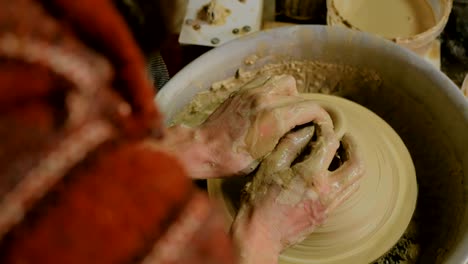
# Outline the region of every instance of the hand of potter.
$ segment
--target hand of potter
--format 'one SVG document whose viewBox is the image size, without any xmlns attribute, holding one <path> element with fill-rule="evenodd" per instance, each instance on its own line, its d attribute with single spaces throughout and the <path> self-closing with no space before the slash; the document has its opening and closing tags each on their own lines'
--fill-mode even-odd
<svg viewBox="0 0 468 264">
<path fill-rule="evenodd" d="M 318 105 L 298 96 L 295 79 L 291 76 L 282 75 L 270 77 L 260 77 L 249 83 L 227 99 L 200 127 L 202 135 L 214 146 L 212 158 L 209 165 L 213 168 L 218 168 L 218 176 L 249 173 L 254 170 L 262 159 L 274 149 L 280 139 L 289 131 L 295 127 L 316 120 L 323 111 Z"/>
<path fill-rule="evenodd" d="M 233 94 L 197 129 L 193 129 L 178 125 L 168 129 L 165 134 L 165 138 L 159 142 L 151 142 L 152 146 L 173 154 L 178 157 L 192 178 L 209 178 L 243 174 L 247 174 L 254 170 L 262 159 L 274 149 L 280 139 L 289 131 L 295 127 L 320 119 L 326 112 L 315 103 L 298 96 L 295 79 L 291 76 L 281 75 L 270 77 L 258 77 Z"/>
<path fill-rule="evenodd" d="M 290 166 L 311 141 L 314 131 L 313 127 L 306 127 L 291 133 L 284 137 L 273 152 L 262 163 L 252 182 L 246 187 L 247 197 L 243 203 L 236 217 L 232 227 L 233 237 L 240 247 L 241 263 L 275 263 L 280 252 L 286 248 L 302 241 L 318 226 L 324 222 L 328 214 L 352 194 L 358 187 L 358 181 L 363 173 L 363 166 L 354 142 L 350 136 L 345 135 L 341 141 L 346 152 L 346 160 L 339 168 L 332 172 L 328 170 L 338 148 L 340 140 L 335 136 L 329 115 L 320 115 L 317 128 L 317 140 L 310 143 L 311 150 L 304 160 Z"/>
</svg>

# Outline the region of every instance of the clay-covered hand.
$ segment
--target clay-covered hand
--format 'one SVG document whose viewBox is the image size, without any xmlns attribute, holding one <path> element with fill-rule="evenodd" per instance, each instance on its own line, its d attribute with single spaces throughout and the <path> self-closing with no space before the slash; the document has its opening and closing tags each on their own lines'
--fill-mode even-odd
<svg viewBox="0 0 468 264">
<path fill-rule="evenodd" d="M 299 96 L 293 76 L 284 75 L 269 77 L 258 77 L 243 87 L 236 93 L 231 95 L 200 127 L 200 137 L 213 146 L 211 160 L 205 164 L 205 170 L 217 170 L 216 176 L 227 176 L 237 174 L 247 174 L 254 170 L 261 160 L 275 148 L 281 138 L 294 127 L 316 120 L 321 108 L 316 104 Z"/>
<path fill-rule="evenodd" d="M 363 166 L 354 142 L 350 136 L 345 135 L 341 141 L 344 148 L 346 161 L 335 171 L 329 171 L 329 167 L 335 155 L 340 143 L 333 130 L 333 125 L 328 115 L 321 115 L 316 126 L 318 135 L 316 141 L 311 141 L 314 131 L 314 127 L 306 127 L 291 133 L 284 137 L 273 152 L 263 161 L 253 180 L 246 188 L 247 196 L 244 200 L 232 226 L 233 237 L 240 249 L 241 263 L 276 263 L 279 253 L 286 248 L 302 241 L 318 226 L 324 222 L 328 214 L 352 194 L 358 187 L 358 181 L 363 173 Z M 301 162 L 293 163 L 309 143 L 311 148 L 310 152 Z"/>
<path fill-rule="evenodd" d="M 208 178 L 247 174 L 254 170 L 263 158 L 273 150 L 283 136 L 295 127 L 314 121 L 318 121 L 328 114 L 317 104 L 299 96 L 294 77 L 287 75 L 279 75 L 277 76 L 261 76 L 254 79 L 228 98 L 225 102 L 218 107 L 202 125 L 195 129 L 178 125 L 171 127 L 166 131 L 164 140 L 150 143 L 154 147 L 160 148 L 177 156 L 192 178 Z"/>
</svg>

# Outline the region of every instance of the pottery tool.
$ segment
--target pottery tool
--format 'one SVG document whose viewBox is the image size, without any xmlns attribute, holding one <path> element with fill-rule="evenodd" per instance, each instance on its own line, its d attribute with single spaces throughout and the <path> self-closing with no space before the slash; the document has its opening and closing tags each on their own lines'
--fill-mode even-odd
<svg viewBox="0 0 468 264">
<path fill-rule="evenodd" d="M 187 9 L 184 21 L 182 25 L 179 41 L 182 44 L 189 44 L 207 46 L 217 46 L 241 36 L 261 30 L 262 18 L 263 0 L 190 0 L 187 5 Z"/>
</svg>

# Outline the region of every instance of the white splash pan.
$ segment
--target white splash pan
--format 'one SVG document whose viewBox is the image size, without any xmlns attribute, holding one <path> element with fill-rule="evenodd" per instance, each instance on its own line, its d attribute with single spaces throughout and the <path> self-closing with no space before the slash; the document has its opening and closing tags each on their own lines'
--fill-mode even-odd
<svg viewBox="0 0 468 264">
<path fill-rule="evenodd" d="M 230 42 L 204 54 L 179 72 L 157 95 L 156 101 L 168 121 L 189 102 L 195 94 L 208 89 L 212 83 L 233 76 L 239 67 L 244 67 L 244 59 L 251 54 L 261 55 L 261 59 L 251 67 L 256 68 L 284 56 L 296 59 L 305 59 L 347 64 L 352 66 L 370 68 L 376 70 L 385 82 L 381 89 L 398 89 L 407 96 L 415 100 L 418 106 L 425 110 L 425 115 L 429 115 L 441 128 L 454 152 L 461 164 L 463 172 L 463 183 L 465 205 L 461 209 L 462 220 L 457 225 L 458 232 L 453 236 L 454 245 L 449 248 L 441 263 L 468 264 L 468 103 L 458 87 L 445 75 L 435 67 L 414 53 L 386 40 L 369 34 L 336 27 L 316 26 L 309 25 L 279 28 L 256 33 Z"/>
</svg>

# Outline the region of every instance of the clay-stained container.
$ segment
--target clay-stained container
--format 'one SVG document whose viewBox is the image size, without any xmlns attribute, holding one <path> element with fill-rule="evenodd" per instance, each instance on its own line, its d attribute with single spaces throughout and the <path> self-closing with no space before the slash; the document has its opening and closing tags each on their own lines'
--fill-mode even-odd
<svg viewBox="0 0 468 264">
<path fill-rule="evenodd" d="M 412 36 L 395 36 L 388 39 L 419 54 L 424 56 L 430 49 L 433 42 L 441 33 L 446 25 L 452 8 L 453 0 L 425 0 L 432 11 L 435 19 L 435 24 L 431 28 Z M 347 27 L 356 30 L 362 30 L 350 21 L 347 20 L 337 7 L 335 0 L 327 0 L 327 24 L 334 26 L 338 25 Z"/>
</svg>

